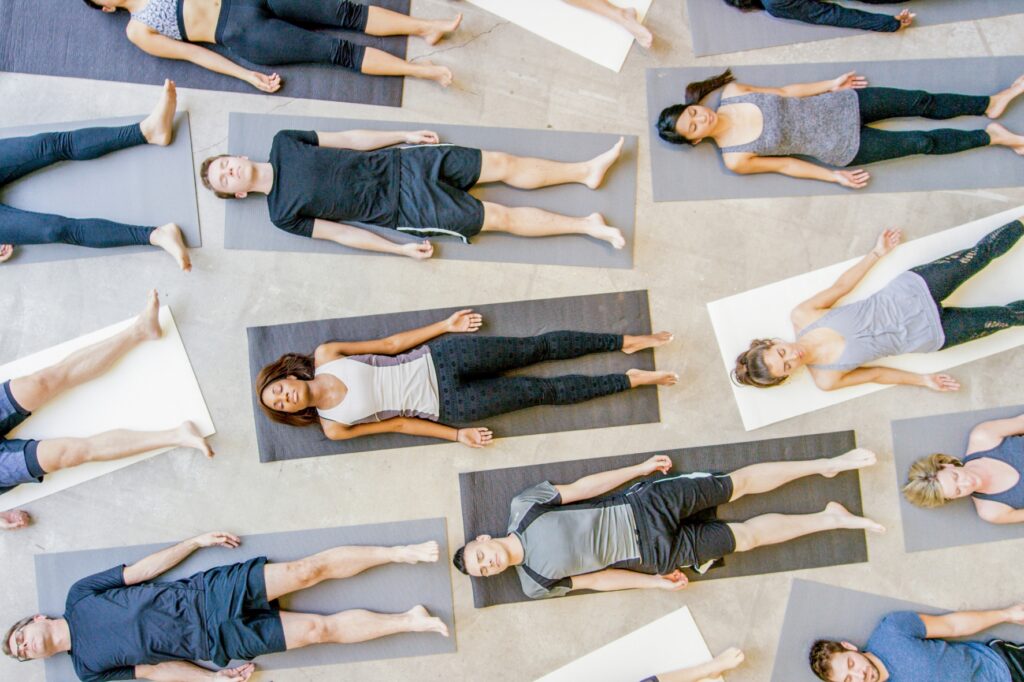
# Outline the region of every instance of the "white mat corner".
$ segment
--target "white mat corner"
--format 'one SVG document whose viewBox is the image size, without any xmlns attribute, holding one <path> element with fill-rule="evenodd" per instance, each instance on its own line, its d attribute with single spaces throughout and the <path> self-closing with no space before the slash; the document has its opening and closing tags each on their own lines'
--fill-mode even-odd
<svg viewBox="0 0 1024 682">
<path fill-rule="evenodd" d="M 170 310 L 166 305 L 159 310 L 163 335 L 159 340 L 147 341 L 131 351 L 107 373 L 56 398 L 8 434 L 8 438 L 36 439 L 89 436 L 112 429 L 155 430 L 171 428 L 186 420 L 192 420 L 204 436 L 213 435 L 215 429 Z M 42 483 L 24 484 L 0 496 L 0 511 L 20 506 L 157 455 L 170 449 L 166 448 L 115 461 L 91 463 L 47 475 Z M 0 366 L 0 381 L 26 375 L 60 361 L 72 352 L 109 337 L 133 323 L 135 317 Z"/>
<path fill-rule="evenodd" d="M 737 356 L 755 338 L 794 338 L 789 316 L 791 309 L 815 293 L 830 286 L 840 274 L 860 259 L 853 259 L 712 302 L 707 305 L 726 371 L 727 382 Z M 764 389 L 731 385 L 746 430 L 751 430 L 882 390 L 888 386 L 868 384 L 831 391 L 820 390 L 814 384 L 808 372 L 802 371 L 780 386 Z M 1024 215 L 1024 205 L 908 242 L 900 246 L 873 268 L 858 287 L 844 300 L 848 302 L 863 299 L 878 290 L 903 271 L 973 245 L 987 233 Z M 1000 305 L 1024 298 L 1024 243 L 1018 243 L 1009 253 L 998 259 L 955 292 L 944 304 L 952 306 L 981 306 Z M 1024 327 L 1001 331 L 983 339 L 935 353 L 902 355 L 874 363 L 920 373 L 944 371 L 1024 344 Z M 927 390 L 900 386 L 901 391 Z"/>
</svg>

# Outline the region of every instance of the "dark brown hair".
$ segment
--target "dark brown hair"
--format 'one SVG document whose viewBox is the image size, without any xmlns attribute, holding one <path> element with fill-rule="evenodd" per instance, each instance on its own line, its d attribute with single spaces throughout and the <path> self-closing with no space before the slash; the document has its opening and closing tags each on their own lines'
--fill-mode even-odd
<svg viewBox="0 0 1024 682">
<path fill-rule="evenodd" d="M 736 80 L 729 68 L 720 74 L 701 81 L 688 84 L 685 91 L 685 102 L 673 105 L 661 110 L 656 126 L 660 138 L 674 144 L 688 144 L 693 145 L 697 142 L 688 139 L 676 131 L 676 125 L 681 115 L 691 106 L 697 104 L 712 92 Z"/>
<path fill-rule="evenodd" d="M 809 658 L 810 667 L 817 677 L 826 682 L 830 682 L 829 674 L 832 656 L 848 650 L 840 642 L 825 640 L 818 640 L 813 645 L 810 651 Z"/>
<path fill-rule="evenodd" d="M 760 10 L 764 10 L 765 8 L 762 0 L 723 0 L 726 4 L 737 8 L 745 12 Z"/>
<path fill-rule="evenodd" d="M 229 154 L 222 154 L 210 157 L 203 161 L 200 167 L 200 178 L 203 186 L 214 193 L 218 197 L 224 199 L 235 199 L 235 194 L 220 192 L 213 188 L 209 180 L 209 168 L 211 164 L 220 159 L 230 156 Z"/>
<path fill-rule="evenodd" d="M 20 620 L 12 625 L 5 634 L 2 644 L 2 650 L 5 655 L 21 662 L 23 659 L 19 658 L 16 652 L 12 651 L 9 644 L 12 637 L 16 631 L 32 622 L 35 618 L 35 616 L 30 616 Z"/>
<path fill-rule="evenodd" d="M 775 386 L 784 382 L 788 378 L 785 376 L 779 377 L 773 376 L 764 360 L 764 353 L 774 346 L 774 341 L 770 339 L 755 339 L 750 344 L 749 348 L 738 355 L 732 377 L 735 382 L 742 385 L 764 388 Z"/>
<path fill-rule="evenodd" d="M 290 353 L 282 356 L 274 362 L 262 368 L 257 377 L 255 386 L 258 403 L 268 418 L 275 422 L 292 426 L 310 426 L 318 423 L 319 419 L 315 407 L 311 406 L 299 412 L 287 413 L 273 409 L 264 403 L 262 396 L 265 389 L 274 382 L 291 376 L 308 382 L 315 377 L 313 356 L 294 353 Z"/>
</svg>

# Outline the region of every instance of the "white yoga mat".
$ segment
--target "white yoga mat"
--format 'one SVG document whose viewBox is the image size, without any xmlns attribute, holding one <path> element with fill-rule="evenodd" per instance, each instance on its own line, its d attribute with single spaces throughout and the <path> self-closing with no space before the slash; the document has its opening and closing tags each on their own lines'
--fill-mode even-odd
<svg viewBox="0 0 1024 682">
<path fill-rule="evenodd" d="M 570 5 L 560 0 L 468 0 L 473 4 L 598 64 L 617 72 L 621 70 L 634 39 L 630 33 L 612 21 L 588 11 Z M 613 4 L 626 8 L 635 8 L 642 22 L 653 0 L 610 0 Z"/>
<path fill-rule="evenodd" d="M 535 682 L 637 682 L 651 676 L 701 664 L 711 660 L 712 656 L 688 608 L 684 607 L 594 651 L 551 673 L 540 678 Z"/>
<path fill-rule="evenodd" d="M 735 358 L 756 338 L 774 338 L 793 339 L 794 333 L 789 318 L 790 310 L 813 294 L 830 286 L 842 272 L 857 262 L 858 258 L 709 303 L 708 308 L 727 373 L 725 380 L 732 382 L 728 374 L 735 367 Z M 888 388 L 877 384 L 868 384 L 829 391 L 818 390 L 807 371 L 800 371 L 781 386 L 765 389 L 733 385 L 733 392 L 746 430 L 751 430 Z M 971 246 L 987 233 L 1024 215 L 1024 205 L 1004 212 L 903 244 L 884 258 L 843 302 L 859 301 L 880 289 L 903 271 Z M 944 305 L 966 307 L 1000 305 L 1024 298 L 1024 244 L 1018 243 L 1009 253 L 996 260 L 947 299 Z M 1024 344 L 1024 327 L 1001 331 L 986 338 L 934 353 L 901 355 L 873 363 L 919 373 L 939 372 Z M 899 387 L 911 397 L 917 388 Z"/>
<path fill-rule="evenodd" d="M 186 420 L 193 421 L 205 437 L 213 434 L 215 429 L 169 308 L 165 306 L 160 309 L 160 320 L 163 331 L 162 339 L 144 342 L 130 352 L 105 374 L 62 395 L 44 406 L 17 428 L 7 434 L 8 438 L 36 439 L 89 436 L 112 429 L 157 430 L 171 428 Z M 168 449 L 162 449 L 115 461 L 90 463 L 47 475 L 42 483 L 24 484 L 0 496 L 0 511 L 14 508 L 157 455 Z M 135 317 L 0 366 L 0 382 L 34 372 L 58 362 L 77 350 L 109 337 L 133 323 Z"/>
</svg>

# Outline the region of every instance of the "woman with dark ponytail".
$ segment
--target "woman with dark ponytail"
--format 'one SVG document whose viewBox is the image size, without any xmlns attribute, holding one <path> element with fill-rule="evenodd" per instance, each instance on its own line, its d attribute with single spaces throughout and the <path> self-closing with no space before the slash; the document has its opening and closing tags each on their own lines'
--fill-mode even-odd
<svg viewBox="0 0 1024 682">
<path fill-rule="evenodd" d="M 772 17 L 794 20 L 812 24 L 825 25 L 882 32 L 896 32 L 911 25 L 916 15 L 905 9 L 895 15 L 868 12 L 845 7 L 828 0 L 724 0 L 725 3 L 744 11 L 764 10 Z M 903 4 L 905 0 L 861 0 L 870 4 Z"/>
<path fill-rule="evenodd" d="M 737 83 L 730 70 L 686 87 L 684 102 L 663 109 L 656 125 L 660 137 L 670 143 L 695 145 L 710 137 L 720 149 L 725 166 L 738 174 L 778 173 L 797 178 L 836 183 L 855 190 L 866 186 L 871 176 L 857 166 L 918 154 L 938 155 L 951 154 L 983 146 L 1005 146 L 1024 157 L 1024 138 L 993 121 L 983 130 L 938 129 L 915 131 L 887 131 L 867 125 L 889 118 L 906 117 L 945 119 L 970 115 L 999 119 L 1013 100 L 1024 92 L 1024 76 L 993 96 L 974 96 L 868 86 L 867 80 L 852 71 L 826 81 L 788 85 L 776 88 Z M 700 104 L 701 100 L 718 88 L 724 88 L 717 110 Z M 803 160 L 795 156 L 811 157 L 821 163 Z"/>
</svg>

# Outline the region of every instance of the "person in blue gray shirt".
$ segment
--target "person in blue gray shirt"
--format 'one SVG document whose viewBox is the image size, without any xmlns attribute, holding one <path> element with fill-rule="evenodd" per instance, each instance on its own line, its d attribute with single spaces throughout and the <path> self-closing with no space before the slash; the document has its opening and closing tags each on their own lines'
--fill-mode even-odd
<svg viewBox="0 0 1024 682">
<path fill-rule="evenodd" d="M 987 641 L 946 641 L 952 638 L 968 637 L 1003 623 L 1024 624 L 1024 604 L 1017 604 L 1004 609 L 984 611 L 964 611 L 938 615 L 930 615 L 904 611 L 890 613 L 881 620 L 870 636 L 863 651 L 847 641 L 818 640 L 812 647 L 809 658 L 812 671 L 822 680 L 829 682 L 1024 682 L 1024 649 L 1021 645 L 998 639 Z"/>
<path fill-rule="evenodd" d="M 727 4 L 746 12 L 762 10 L 772 17 L 799 21 L 811 24 L 832 26 L 881 32 L 896 32 L 911 25 L 916 15 L 905 9 L 894 15 L 864 11 L 847 7 L 829 0 L 724 0 Z M 861 0 L 869 4 L 904 4 L 905 0 Z"/>
</svg>

